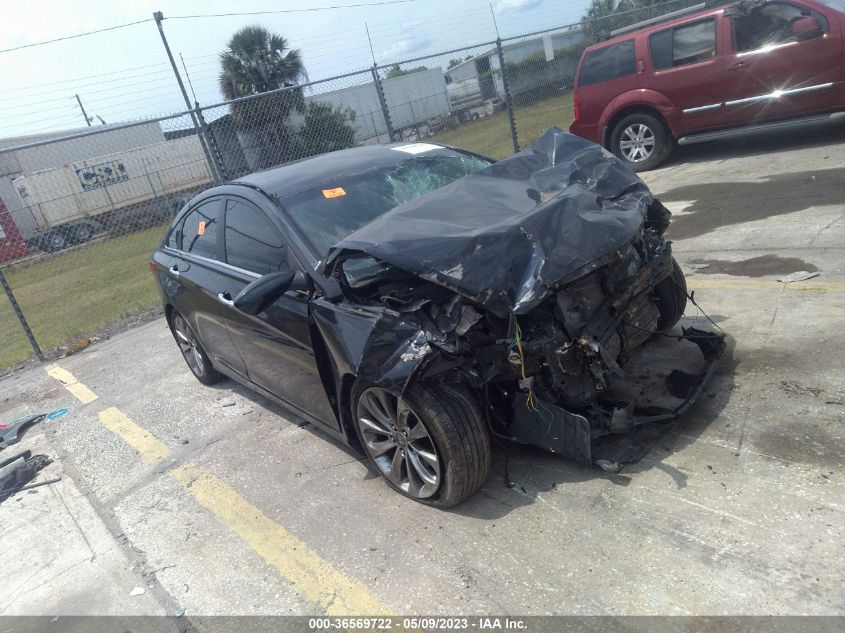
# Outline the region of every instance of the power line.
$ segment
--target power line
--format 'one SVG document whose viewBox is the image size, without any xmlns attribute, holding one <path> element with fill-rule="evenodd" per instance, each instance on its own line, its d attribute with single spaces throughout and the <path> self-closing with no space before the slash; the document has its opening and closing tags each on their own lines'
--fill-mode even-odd
<svg viewBox="0 0 845 633">
<path fill-rule="evenodd" d="M 5 49 L 0 49 L 0 53 L 4 53 L 18 50 L 77 38 L 104 32 L 111 31 L 152 21 L 151 17 L 133 22 L 103 28 L 82 33 L 53 39 L 34 43 L 27 44 Z"/>
<path fill-rule="evenodd" d="M 292 9 L 249 12 L 239 12 L 215 14 L 203 14 L 185 15 L 169 16 L 165 19 L 187 19 L 200 18 L 223 17 L 246 16 L 274 14 L 281 14 L 305 12 L 314 12 L 326 10 L 378 6 L 398 4 L 402 4 L 421 1 L 419 0 L 384 0 L 379 2 L 350 4 L 351 5 L 338 5 L 319 7 Z"/>
<path fill-rule="evenodd" d="M 138 70 L 146 70 L 158 66 L 167 66 L 164 62 L 155 64 L 148 64 L 141 66 L 123 69 L 109 72 L 90 75 L 57 81 L 52 81 L 47 83 L 31 84 L 27 86 L 20 86 L 20 90 L 39 88 L 66 83 L 71 83 L 108 76 Z"/>
</svg>

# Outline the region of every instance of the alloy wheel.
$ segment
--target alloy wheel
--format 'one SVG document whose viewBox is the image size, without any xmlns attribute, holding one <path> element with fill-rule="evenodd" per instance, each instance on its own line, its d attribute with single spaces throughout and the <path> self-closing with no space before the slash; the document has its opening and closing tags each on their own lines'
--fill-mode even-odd
<svg viewBox="0 0 845 633">
<path fill-rule="evenodd" d="M 201 377 L 205 374 L 205 364 L 197 341 L 193 333 L 182 316 L 178 314 L 174 320 L 174 331 L 177 343 L 190 369 L 196 376 Z"/>
<path fill-rule="evenodd" d="M 644 161 L 652 155 L 656 144 L 655 136 L 653 130 L 645 124 L 639 123 L 633 123 L 624 129 L 620 137 L 619 146 L 622 153 L 628 161 L 636 163 Z"/>
<path fill-rule="evenodd" d="M 397 488 L 410 497 L 422 499 L 432 497 L 441 486 L 442 468 L 435 444 L 426 426 L 406 401 L 379 387 L 372 387 L 365 390 L 358 399 L 356 420 L 365 449 L 383 476 Z"/>
</svg>

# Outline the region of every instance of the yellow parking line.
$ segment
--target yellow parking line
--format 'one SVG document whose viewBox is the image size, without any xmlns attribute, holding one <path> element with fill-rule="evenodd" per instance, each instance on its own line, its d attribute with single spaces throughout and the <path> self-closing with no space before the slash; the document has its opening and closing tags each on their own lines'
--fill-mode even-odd
<svg viewBox="0 0 845 633">
<path fill-rule="evenodd" d="M 827 282 L 810 280 L 785 284 L 777 281 L 745 279 L 726 279 L 722 278 L 704 279 L 694 276 L 686 277 L 687 284 L 690 289 L 708 288 L 721 289 L 781 290 L 826 293 L 834 293 L 845 292 L 845 283 L 839 282 Z"/>
<path fill-rule="evenodd" d="M 82 403 L 86 404 L 96 400 L 98 396 L 86 386 L 78 381 L 75 376 L 68 371 L 56 365 L 51 365 L 46 368 L 46 373 L 51 377 L 61 382 L 70 393 Z"/>
<path fill-rule="evenodd" d="M 256 551 L 258 555 L 280 572 L 303 597 L 321 607 L 331 616 L 370 615 L 392 615 L 392 611 L 363 584 L 330 565 L 298 538 L 273 521 L 221 480 L 193 464 L 185 464 L 169 472 L 201 504 L 214 514 Z"/>
<path fill-rule="evenodd" d="M 170 456 L 170 449 L 163 443 L 148 431 L 134 422 L 116 407 L 110 407 L 98 413 L 99 419 L 103 426 L 117 435 L 139 453 L 144 461 L 150 464 L 157 464 Z"/>
</svg>

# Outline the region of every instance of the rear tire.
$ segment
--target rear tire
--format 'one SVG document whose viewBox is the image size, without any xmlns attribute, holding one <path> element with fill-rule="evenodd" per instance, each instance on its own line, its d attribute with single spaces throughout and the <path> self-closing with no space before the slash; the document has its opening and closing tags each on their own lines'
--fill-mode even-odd
<svg viewBox="0 0 845 633">
<path fill-rule="evenodd" d="M 45 251 L 52 253 L 62 250 L 68 246 L 68 241 L 64 230 L 60 229 L 54 229 L 41 240 Z"/>
<path fill-rule="evenodd" d="M 658 321 L 658 331 L 663 332 L 669 331 L 681 318 L 686 307 L 687 297 L 687 288 L 683 272 L 677 261 L 673 259 L 673 268 L 671 274 L 660 282 L 655 288 L 654 293 L 660 314 Z"/>
<path fill-rule="evenodd" d="M 358 382 L 352 392 L 352 415 L 358 438 L 373 467 L 394 490 L 418 502 L 437 507 L 451 507 L 463 501 L 477 491 L 486 479 L 491 459 L 490 439 L 479 404 L 469 389 L 460 385 L 451 386 L 414 384 L 409 387 L 402 398 L 387 390 L 370 384 Z M 427 455 L 425 462 L 420 462 L 420 455 Z M 425 468 L 414 465 L 414 459 Z M 393 422 L 404 417 L 404 422 Z M 424 430 L 416 429 L 420 423 Z"/>
<path fill-rule="evenodd" d="M 220 381 L 224 377 L 213 368 L 211 361 L 185 318 L 178 312 L 174 310 L 172 316 L 172 322 L 171 329 L 177 344 L 189 368 L 196 378 L 204 385 L 212 385 Z"/>
<path fill-rule="evenodd" d="M 73 226 L 71 238 L 76 245 L 90 241 L 97 231 L 97 227 L 92 223 L 84 222 Z"/>
<path fill-rule="evenodd" d="M 671 136 L 663 122 L 655 116 L 644 113 L 635 113 L 624 117 L 613 128 L 610 139 L 610 150 L 632 170 L 638 172 L 654 169 L 670 155 L 673 142 Z"/>
</svg>

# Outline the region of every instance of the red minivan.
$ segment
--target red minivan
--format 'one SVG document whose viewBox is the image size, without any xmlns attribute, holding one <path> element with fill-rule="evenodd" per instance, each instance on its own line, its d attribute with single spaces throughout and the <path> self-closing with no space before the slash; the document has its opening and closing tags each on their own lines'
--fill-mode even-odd
<svg viewBox="0 0 845 633">
<path fill-rule="evenodd" d="M 845 111 L 845 64 L 843 60 L 843 31 L 845 27 L 845 0 L 744 0 L 707 9 L 704 5 L 614 31 L 611 38 L 587 48 L 580 60 L 576 76 L 574 98 L 575 119 L 569 131 L 606 147 L 637 172 L 654 168 L 668 157 L 675 145 L 709 140 L 753 127 L 777 127 L 829 117 L 834 112 Z"/>
</svg>

